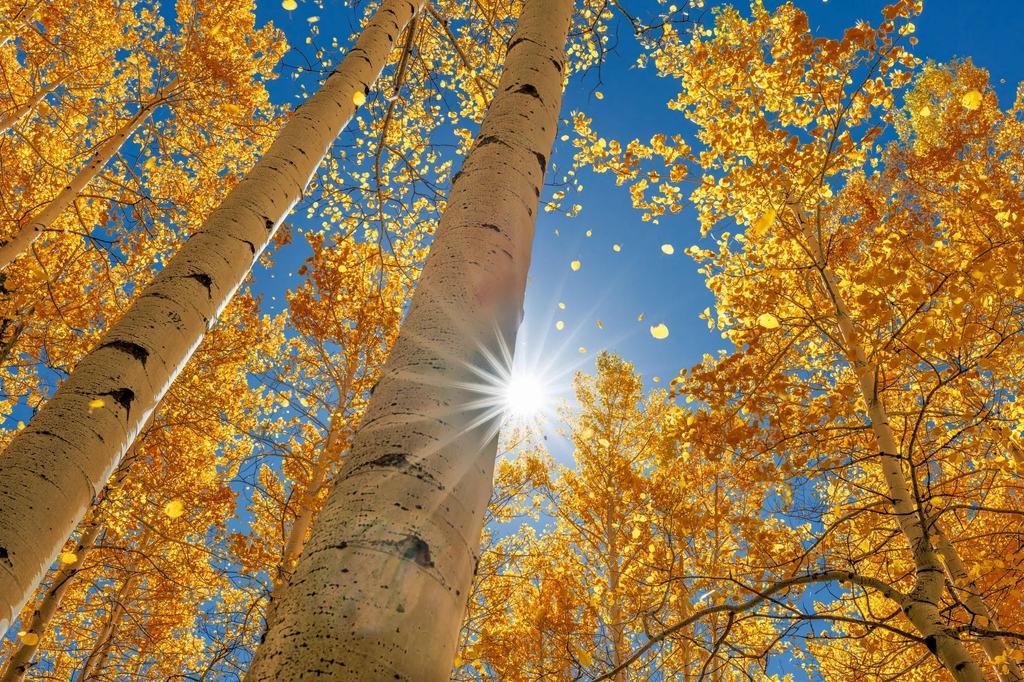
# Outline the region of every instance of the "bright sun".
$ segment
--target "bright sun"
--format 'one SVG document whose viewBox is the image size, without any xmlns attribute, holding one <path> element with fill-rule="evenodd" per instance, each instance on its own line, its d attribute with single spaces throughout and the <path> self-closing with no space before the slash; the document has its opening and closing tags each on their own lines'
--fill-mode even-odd
<svg viewBox="0 0 1024 682">
<path fill-rule="evenodd" d="M 547 391 L 543 383 L 535 376 L 523 374 L 515 374 L 508 383 L 505 395 L 505 410 L 507 414 L 523 417 L 532 416 L 542 412 L 547 398 Z"/>
</svg>

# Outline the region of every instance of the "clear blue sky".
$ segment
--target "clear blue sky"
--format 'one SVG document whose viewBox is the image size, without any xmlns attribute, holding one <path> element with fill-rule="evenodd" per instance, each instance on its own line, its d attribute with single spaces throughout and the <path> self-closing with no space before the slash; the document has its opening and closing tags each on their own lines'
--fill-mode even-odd
<svg viewBox="0 0 1024 682">
<path fill-rule="evenodd" d="M 682 368 L 698 362 L 702 354 L 726 347 L 723 339 L 696 316 L 712 302 L 693 261 L 682 252 L 700 237 L 692 210 L 662 219 L 660 225 L 641 222 L 639 213 L 630 207 L 626 187 L 616 188 L 610 176 L 582 175 L 583 192 L 564 201 L 585 206 L 578 217 L 570 219 L 559 213 L 540 212 L 519 354 L 526 365 L 552 368 L 554 390 L 567 396 L 574 369 L 592 371 L 594 354 L 601 348 L 617 352 L 635 364 L 650 388 L 654 376 L 661 377 L 663 387 Z M 1024 3 L 1001 1 L 964 3 L 950 0 L 925 0 L 924 13 L 915 21 L 919 43 L 913 50 L 918 57 L 942 62 L 966 55 L 990 71 L 1003 105 L 1011 104 L 1017 83 L 1024 80 L 1021 37 L 1024 33 Z M 602 69 L 572 82 L 564 100 L 563 117 L 578 109 L 594 119 L 593 127 L 607 139 L 648 139 L 656 131 L 693 138 L 692 128 L 665 104 L 679 89 L 674 81 L 658 78 L 653 68 L 631 69 L 635 52 L 624 35 L 618 56 L 611 54 Z M 259 6 L 259 21 L 272 20 L 287 33 L 290 44 L 304 49 L 310 25 L 307 17 L 319 16 L 320 44 L 328 44 L 333 25 L 341 42 L 351 34 L 352 10 L 342 3 L 326 3 L 324 7 L 300 0 L 297 11 L 284 12 L 278 0 L 264 0 Z M 836 37 L 860 18 L 877 24 L 884 2 L 877 0 L 802 0 L 795 3 L 810 15 L 810 26 L 817 35 Z M 292 273 L 305 254 L 298 239 L 280 258 L 274 271 L 259 270 L 256 275 L 269 309 L 280 310 L 282 284 L 297 282 Z M 557 180 L 570 165 L 573 148 L 569 142 L 557 142 L 550 180 Z M 273 91 L 278 102 L 296 102 L 287 77 L 274 84 Z M 671 329 L 667 340 L 654 340 L 649 331 L 650 325 L 664 323 Z M 673 244 L 675 255 L 662 254 L 661 244 Z M 654 6 L 648 1 L 626 4 L 631 7 Z M 579 271 L 569 269 L 573 259 L 582 262 Z M 300 64 L 293 52 L 285 61 Z M 560 332 L 554 326 L 561 319 L 566 327 Z M 594 98 L 594 90 L 602 91 L 604 99 Z M 623 245 L 620 253 L 612 250 L 615 243 Z"/>
</svg>

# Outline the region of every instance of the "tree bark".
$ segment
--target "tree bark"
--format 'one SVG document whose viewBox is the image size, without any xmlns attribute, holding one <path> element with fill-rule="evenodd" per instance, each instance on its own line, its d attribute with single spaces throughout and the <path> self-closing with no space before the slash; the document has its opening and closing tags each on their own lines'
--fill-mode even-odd
<svg viewBox="0 0 1024 682">
<path fill-rule="evenodd" d="M 872 432 L 877 443 L 883 478 L 896 520 L 911 549 L 915 567 L 915 584 L 903 609 L 905 615 L 925 639 L 929 648 L 958 682 L 984 682 L 986 678 L 978 664 L 959 638 L 946 624 L 938 605 L 944 589 L 944 570 L 938 556 L 931 546 L 926 527 L 923 508 L 916 503 L 903 470 L 898 445 L 890 427 L 887 412 L 875 385 L 875 366 L 868 358 L 855 330 L 851 314 L 838 288 L 837 279 L 828 264 L 814 230 L 800 206 L 790 204 L 790 208 L 830 300 L 852 370 L 857 377 L 862 398 L 865 402 Z"/>
<path fill-rule="evenodd" d="M 34 611 L 27 632 L 37 635 L 39 639 L 33 646 L 23 643 L 10 657 L 0 677 L 0 682 L 21 682 L 27 673 L 47 631 L 50 623 L 60 607 L 63 597 L 84 565 L 87 558 L 105 527 L 105 523 L 102 519 L 102 504 L 112 490 L 121 489 L 130 472 L 130 463 L 133 458 L 134 449 L 138 444 L 138 439 L 119 467 L 114 480 L 106 486 L 103 498 L 93 504 L 89 520 L 79 539 L 74 551 L 76 558 L 71 564 L 61 564 L 58 569 L 50 586 Z"/>
<path fill-rule="evenodd" d="M 296 111 L 266 154 L 145 289 L 116 324 L 82 360 L 32 422 L 18 434 L 0 458 L 0 594 L 0 633 L 6 631 L 143 424 L 238 287 L 299 198 L 332 142 L 356 112 L 353 94 L 367 92 L 382 70 L 397 36 L 422 4 L 422 0 L 386 0 L 350 52 L 322 88 Z"/>
<path fill-rule="evenodd" d="M 55 197 L 27 223 L 21 226 L 6 242 L 0 243 L 0 271 L 4 270 L 18 257 L 22 254 L 70 207 L 92 180 L 96 177 L 119 150 L 149 116 L 155 108 L 167 101 L 167 92 L 175 87 L 173 82 L 161 91 L 151 100 L 141 107 L 139 111 L 119 128 L 90 158 L 59 194 Z"/>
<path fill-rule="evenodd" d="M 491 489 L 499 418 L 480 409 L 482 374 L 500 375 L 515 346 L 540 193 L 558 122 L 566 40 L 572 13 L 572 0 L 527 0 L 509 48 L 500 85 L 473 147 L 456 177 L 405 323 L 377 384 L 368 410 L 276 612 L 276 617 L 245 678 L 250 682 L 309 679 L 438 682 L 448 681 L 478 555 L 481 529 Z"/>
</svg>

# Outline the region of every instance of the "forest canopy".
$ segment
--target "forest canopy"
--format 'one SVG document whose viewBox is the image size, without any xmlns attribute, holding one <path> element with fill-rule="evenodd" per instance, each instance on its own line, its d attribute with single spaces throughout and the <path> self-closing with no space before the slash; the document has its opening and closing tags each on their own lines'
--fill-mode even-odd
<svg viewBox="0 0 1024 682">
<path fill-rule="evenodd" d="M 0 0 L 0 680 L 131 680 L 704 681 L 1024 682 L 1024 409 L 1017 399 L 1024 354 L 1024 83 L 1014 42 L 1024 11 L 998 2 L 999 22 L 909 0 L 842 8 L 807 2 L 619 0 L 260 1 Z"/>
</svg>

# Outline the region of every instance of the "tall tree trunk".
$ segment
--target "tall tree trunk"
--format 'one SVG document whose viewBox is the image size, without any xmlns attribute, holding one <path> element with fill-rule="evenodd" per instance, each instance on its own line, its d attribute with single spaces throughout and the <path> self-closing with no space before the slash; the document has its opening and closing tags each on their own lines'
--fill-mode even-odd
<svg viewBox="0 0 1024 682">
<path fill-rule="evenodd" d="M 983 623 L 974 623 L 989 630 L 1001 631 L 1002 627 L 995 613 L 990 610 L 980 594 L 975 580 L 971 579 L 957 551 L 944 531 L 935 522 L 931 528 L 937 539 L 936 550 L 942 558 L 951 586 L 972 615 L 972 620 L 984 619 Z M 1024 675 L 1018 663 L 1010 656 L 1011 650 L 1001 636 L 978 636 L 978 641 L 997 673 L 1000 682 L 1022 682 Z"/>
<path fill-rule="evenodd" d="M 621 597 L 619 588 L 620 576 L 619 558 L 614 518 L 614 503 L 610 499 L 605 509 L 605 540 L 608 551 L 609 621 L 608 626 L 611 632 L 613 661 L 614 668 L 620 668 L 624 659 L 624 630 L 620 602 Z M 625 670 L 620 670 L 614 675 L 613 682 L 625 682 Z"/>
<path fill-rule="evenodd" d="M 299 198 L 332 142 L 356 112 L 353 94 L 367 92 L 382 70 L 396 38 L 424 0 L 385 0 L 351 51 L 320 90 L 296 111 L 269 150 L 146 288 L 94 349 L 87 354 L 31 423 L 17 435 L 0 458 L 0 564 L 0 633 L 5 632 L 132 440 L 209 329 Z M 103 400 L 103 407 L 91 407 L 97 399 Z"/>
<path fill-rule="evenodd" d="M 108 617 L 98 634 L 93 646 L 89 653 L 75 682 L 89 682 L 98 678 L 105 668 L 114 639 L 114 635 L 118 626 L 123 619 L 127 611 L 126 605 L 130 602 L 132 597 L 131 593 L 139 573 L 131 573 L 122 583 L 116 594 L 113 598 Z"/>
<path fill-rule="evenodd" d="M 85 188 L 100 172 L 126 142 L 158 106 L 166 102 L 168 92 L 174 88 L 174 81 L 144 105 L 109 138 L 100 147 L 57 196 L 52 200 L 28 222 L 20 227 L 6 242 L 0 243 L 0 271 L 6 268 L 32 245 L 53 222 L 71 206 Z"/>
<path fill-rule="evenodd" d="M 483 396 L 472 387 L 482 383 L 481 374 L 499 375 L 508 368 L 499 366 L 515 347 L 539 197 L 558 122 L 566 39 L 572 15 L 572 0 L 527 0 L 509 49 L 498 90 L 473 147 L 456 177 L 405 323 L 377 384 L 366 414 L 272 622 L 266 640 L 258 650 L 246 678 L 250 682 L 311 679 L 448 681 L 478 555 L 481 529 L 491 489 L 499 419 L 476 408 Z"/>
<path fill-rule="evenodd" d="M 4 133 L 12 127 L 26 114 L 30 111 L 41 101 L 61 84 L 62 79 L 58 79 L 49 85 L 38 90 L 23 103 L 15 107 L 0 120 L 0 134 Z"/>
<path fill-rule="evenodd" d="M 911 550 L 915 567 L 915 584 L 909 595 L 909 603 L 904 609 L 905 614 L 952 676 L 959 682 L 984 682 L 986 678 L 977 662 L 956 634 L 947 627 L 938 605 L 945 586 L 943 566 L 936 552 L 932 549 L 926 528 L 925 511 L 915 500 L 903 470 L 898 445 L 890 427 L 887 411 L 875 385 L 875 366 L 868 358 L 855 330 L 849 309 L 839 290 L 836 277 L 828 264 L 814 229 L 801 207 L 790 204 L 791 210 L 830 300 L 852 370 L 857 377 L 862 398 L 865 402 L 872 432 L 878 447 L 882 473 L 896 520 Z"/>
<path fill-rule="evenodd" d="M 11 656 L 0 678 L 0 682 L 21 682 L 29 669 L 53 618 L 60 607 L 63 597 L 85 563 L 88 556 L 105 527 L 102 506 L 112 490 L 121 489 L 129 474 L 131 462 L 134 458 L 134 450 L 144 436 L 140 436 L 120 465 L 112 481 L 106 486 L 103 497 L 92 505 L 89 519 L 74 550 L 75 560 L 69 564 L 61 563 L 52 582 L 34 611 L 27 632 L 34 634 L 39 638 L 31 645 L 23 643 Z"/>
</svg>

